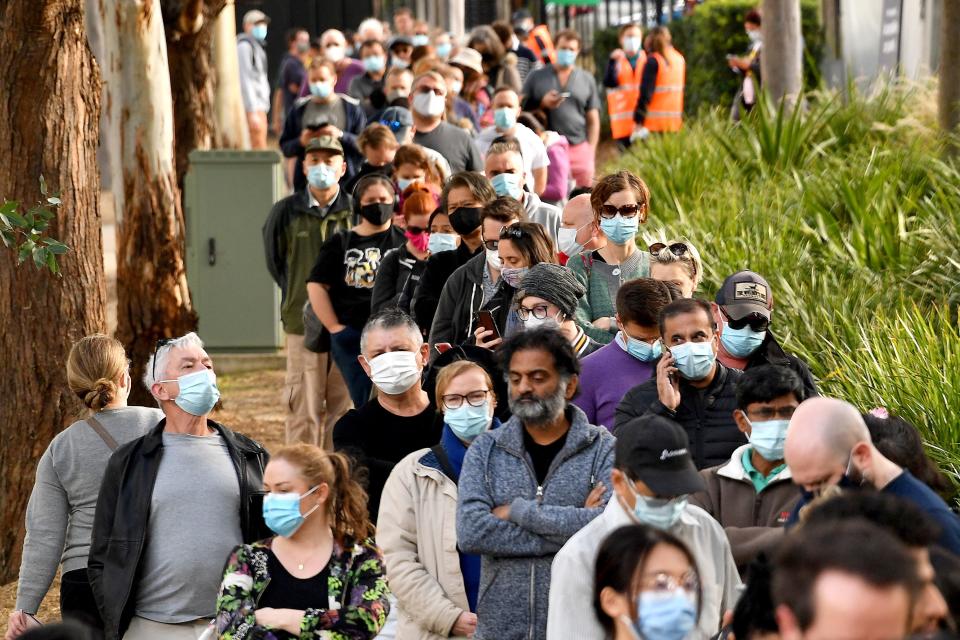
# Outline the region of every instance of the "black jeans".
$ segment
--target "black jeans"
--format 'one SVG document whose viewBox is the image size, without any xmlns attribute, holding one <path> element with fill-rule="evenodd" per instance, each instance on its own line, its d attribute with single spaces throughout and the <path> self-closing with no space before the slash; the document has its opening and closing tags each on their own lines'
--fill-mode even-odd
<svg viewBox="0 0 960 640">
<path fill-rule="evenodd" d="M 61 578 L 60 595 L 60 603 L 61 615 L 64 620 L 73 620 L 89 626 L 94 632 L 90 637 L 97 638 L 103 638 L 103 623 L 90 586 L 86 569 L 79 569 L 64 573 Z"/>
</svg>

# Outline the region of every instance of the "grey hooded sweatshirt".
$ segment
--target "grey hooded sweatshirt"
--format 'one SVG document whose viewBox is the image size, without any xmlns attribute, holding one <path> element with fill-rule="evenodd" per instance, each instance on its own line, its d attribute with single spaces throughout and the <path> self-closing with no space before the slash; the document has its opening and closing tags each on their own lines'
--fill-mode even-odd
<svg viewBox="0 0 960 640">
<path fill-rule="evenodd" d="M 524 449 L 523 424 L 514 416 L 499 429 L 481 434 L 468 449 L 460 476 L 457 521 L 458 546 L 462 552 L 483 555 L 477 609 L 479 621 L 474 638 L 478 640 L 530 640 L 546 638 L 551 565 L 554 555 L 570 537 L 602 512 L 605 505 L 587 509 L 584 505 L 591 490 L 599 481 L 607 486 L 603 502 L 611 495 L 610 474 L 613 462 L 614 439 L 604 428 L 590 425 L 583 411 L 569 404 L 566 414 L 571 423 L 564 445 L 553 461 L 542 485 L 538 485 L 531 458 Z M 493 516 L 494 507 L 508 504 L 510 508 L 509 521 Z"/>
</svg>

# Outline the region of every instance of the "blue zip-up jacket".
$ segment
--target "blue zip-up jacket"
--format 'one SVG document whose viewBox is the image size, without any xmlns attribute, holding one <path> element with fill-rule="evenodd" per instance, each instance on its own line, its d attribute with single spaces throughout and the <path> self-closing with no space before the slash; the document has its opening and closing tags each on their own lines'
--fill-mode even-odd
<svg viewBox="0 0 960 640">
<path fill-rule="evenodd" d="M 468 449 L 460 476 L 457 521 L 458 545 L 462 552 L 482 555 L 476 640 L 536 640 L 546 638 L 551 563 L 555 554 L 572 535 L 603 512 L 605 504 L 590 509 L 583 508 L 589 493 L 598 482 L 605 484 L 604 504 L 612 493 L 610 478 L 614 454 L 614 439 L 605 428 L 589 425 L 584 412 L 570 404 L 566 412 L 571 425 L 564 445 L 551 464 L 543 484 L 538 486 L 532 462 L 523 445 L 523 424 L 514 416 L 499 429 L 481 434 Z M 491 513 L 494 507 L 510 504 L 510 520 L 502 520 Z"/>
</svg>

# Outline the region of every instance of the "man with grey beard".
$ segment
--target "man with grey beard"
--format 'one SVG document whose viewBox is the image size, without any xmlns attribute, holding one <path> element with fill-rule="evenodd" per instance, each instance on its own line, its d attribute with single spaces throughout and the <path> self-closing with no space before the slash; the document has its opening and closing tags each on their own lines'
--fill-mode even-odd
<svg viewBox="0 0 960 640">
<path fill-rule="evenodd" d="M 567 339 L 553 327 L 515 333 L 499 350 L 502 370 L 507 373 L 511 418 L 501 428 L 480 434 L 467 450 L 459 480 L 459 499 L 457 519 L 457 542 L 460 553 L 481 555 L 479 598 L 476 607 L 478 623 L 474 638 L 506 640 L 546 637 L 551 563 L 555 554 L 571 536 L 602 512 L 609 496 L 614 440 L 606 429 L 589 424 L 584 413 L 570 402 L 578 389 L 579 363 Z"/>
</svg>

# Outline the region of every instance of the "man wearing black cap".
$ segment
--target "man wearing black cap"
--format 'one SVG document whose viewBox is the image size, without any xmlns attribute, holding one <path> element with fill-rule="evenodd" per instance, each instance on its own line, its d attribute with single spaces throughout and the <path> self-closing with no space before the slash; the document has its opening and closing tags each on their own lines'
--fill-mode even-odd
<svg viewBox="0 0 960 640">
<path fill-rule="evenodd" d="M 343 377 L 330 358 L 328 339 L 309 350 L 304 343 L 303 309 L 307 300 L 306 281 L 325 241 L 350 225 L 353 208 L 352 197 L 339 187 L 339 181 L 346 169 L 343 147 L 339 141 L 330 137 L 311 138 L 305 147 L 303 167 L 308 186 L 275 203 L 262 230 L 268 271 L 282 291 L 281 318 L 286 336 L 287 372 L 283 395 L 287 410 L 285 443 L 307 442 L 332 450 L 333 425 L 352 407 Z"/>
<path fill-rule="evenodd" d="M 769 330 L 772 319 L 773 297 L 769 284 L 763 277 L 753 271 L 741 271 L 727 277 L 716 296 L 714 315 L 720 331 L 720 346 L 716 357 L 724 366 L 744 371 L 755 366 L 770 364 L 788 367 L 798 375 L 803 383 L 806 397 L 818 395 L 816 384 L 806 363 L 794 356 L 786 353 Z"/>
<path fill-rule="evenodd" d="M 611 482 L 615 492 L 601 515 L 573 536 L 555 556 L 552 567 L 547 637 L 553 640 L 601 640 L 606 637 L 593 609 L 593 575 L 597 551 L 607 535 L 622 525 L 638 523 L 669 531 L 686 544 L 696 561 L 702 590 L 700 615 L 696 634 L 688 637 L 709 638 L 718 633 L 723 613 L 733 607 L 741 583 L 724 530 L 710 515 L 698 507 L 688 504 L 688 496 L 704 487 L 689 454 L 686 434 L 678 424 L 662 416 L 649 415 L 626 422 L 618 431 Z"/>
</svg>

